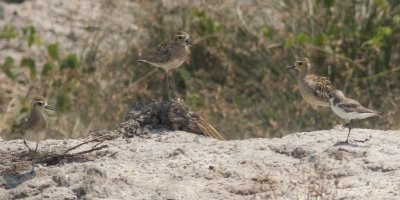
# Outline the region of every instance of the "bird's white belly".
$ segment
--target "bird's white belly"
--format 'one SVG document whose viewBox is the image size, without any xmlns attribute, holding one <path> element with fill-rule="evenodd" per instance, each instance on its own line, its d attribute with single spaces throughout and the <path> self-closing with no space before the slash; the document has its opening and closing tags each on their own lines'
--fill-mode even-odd
<svg viewBox="0 0 400 200">
<path fill-rule="evenodd" d="M 25 140 L 32 141 L 40 142 L 39 141 L 43 140 L 46 136 L 46 130 L 38 131 L 26 130 L 23 136 L 24 141 Z"/>
<path fill-rule="evenodd" d="M 155 66 L 163 69 L 167 71 L 171 70 L 172 69 L 177 68 L 184 63 L 185 60 L 183 59 L 174 59 L 165 63 L 153 63 L 154 66 L 155 64 Z"/>
<path fill-rule="evenodd" d="M 352 120 L 353 119 L 362 119 L 377 115 L 374 113 L 368 113 L 350 112 L 345 112 L 342 108 L 341 110 L 338 106 L 334 106 L 332 105 L 331 107 L 334 113 L 338 115 L 340 117 L 344 119 Z"/>
</svg>

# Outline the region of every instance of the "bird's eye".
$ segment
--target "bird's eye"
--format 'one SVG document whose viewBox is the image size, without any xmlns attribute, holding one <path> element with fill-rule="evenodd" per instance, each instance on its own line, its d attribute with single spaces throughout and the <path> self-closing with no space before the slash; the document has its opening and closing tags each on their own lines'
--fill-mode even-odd
<svg viewBox="0 0 400 200">
<path fill-rule="evenodd" d="M 303 63 L 304 62 L 299 62 L 297 63 L 301 66 Z"/>
<path fill-rule="evenodd" d="M 41 106 L 43 105 L 43 102 L 38 102 L 38 105 Z"/>
<path fill-rule="evenodd" d="M 178 36 L 178 39 L 183 39 L 183 36 Z"/>
</svg>

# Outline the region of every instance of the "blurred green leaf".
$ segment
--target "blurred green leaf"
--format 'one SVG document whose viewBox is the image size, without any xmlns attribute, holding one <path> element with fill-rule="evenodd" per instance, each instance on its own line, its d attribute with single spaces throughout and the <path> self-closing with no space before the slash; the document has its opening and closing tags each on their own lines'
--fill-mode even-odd
<svg viewBox="0 0 400 200">
<path fill-rule="evenodd" d="M 41 47 L 42 43 L 40 37 L 36 35 L 34 38 L 35 42 L 38 47 Z"/>
<path fill-rule="evenodd" d="M 266 26 L 263 31 L 263 34 L 265 38 L 269 38 L 270 34 L 270 32 L 268 28 Z"/>
<path fill-rule="evenodd" d="M 35 32 L 36 32 L 34 27 L 31 25 L 27 27 L 28 31 L 28 47 L 32 47 L 31 46 L 35 41 Z"/>
<path fill-rule="evenodd" d="M 378 32 L 377 35 L 381 37 L 386 36 L 390 36 L 392 33 L 392 29 L 390 27 L 384 26 L 382 26 L 378 28 Z"/>
<path fill-rule="evenodd" d="M 22 32 L 25 37 L 28 33 L 28 28 L 26 27 L 22 29 Z"/>
<path fill-rule="evenodd" d="M 6 57 L 4 65 L 8 65 L 9 66 L 14 64 L 14 59 L 12 57 L 8 56 L 9 57 Z"/>
<path fill-rule="evenodd" d="M 286 38 L 285 41 L 285 45 L 288 49 L 292 48 L 293 44 L 292 39 L 290 38 Z"/>
<path fill-rule="evenodd" d="M 78 62 L 78 60 L 75 54 L 69 54 L 68 56 L 61 61 L 60 66 L 60 70 L 63 70 L 69 68 L 73 69 L 77 69 L 79 65 Z"/>
<path fill-rule="evenodd" d="M 35 39 L 34 35 L 29 35 L 28 38 L 28 47 L 32 47 L 30 46 L 34 43 Z"/>
<path fill-rule="evenodd" d="M 47 75 L 49 71 L 53 70 L 55 67 L 55 65 L 54 64 L 50 62 L 46 62 L 43 67 L 42 74 L 43 75 Z"/>
<path fill-rule="evenodd" d="M 276 118 L 276 114 L 278 114 L 274 111 L 270 109 L 265 110 L 265 113 L 264 113 L 267 118 L 277 119 Z"/>
<path fill-rule="evenodd" d="M 205 18 L 202 22 L 202 26 L 203 26 L 205 32 L 210 33 L 212 33 L 217 32 L 221 30 L 221 26 L 219 22 L 213 19 L 209 18 Z"/>
<path fill-rule="evenodd" d="M 191 8 L 190 11 L 191 16 L 193 17 L 193 21 L 195 25 L 196 25 L 200 28 L 202 32 L 211 33 L 217 32 L 221 30 L 222 28 L 219 22 L 216 20 L 209 17 L 207 17 L 206 11 L 197 9 L 198 8 Z"/>
<path fill-rule="evenodd" d="M 351 47 L 347 49 L 347 54 L 350 55 L 354 52 L 353 47 L 352 49 Z"/>
<path fill-rule="evenodd" d="M 382 0 L 374 0 L 374 2 L 378 7 L 382 9 L 383 12 L 387 12 L 387 6 L 386 6 L 384 1 Z"/>
<path fill-rule="evenodd" d="M 30 47 L 35 43 L 39 46 L 41 46 L 41 42 L 40 37 L 36 35 L 36 31 L 33 25 L 29 25 L 22 29 L 23 35 L 27 37 L 28 47 Z"/>
<path fill-rule="evenodd" d="M 295 37 L 295 41 L 301 45 L 303 45 L 307 43 L 310 43 L 311 42 L 311 38 L 307 35 L 303 33 L 299 33 L 301 34 L 297 34 Z"/>
<path fill-rule="evenodd" d="M 365 48 L 370 48 L 368 47 L 373 46 L 375 45 L 379 47 L 382 45 L 382 44 L 378 38 L 374 37 L 362 43 L 362 47 Z"/>
<path fill-rule="evenodd" d="M 200 94 L 196 92 L 192 91 L 194 92 L 191 92 L 187 95 L 185 100 L 188 104 L 189 105 L 192 107 L 196 108 L 200 108 L 204 105 L 203 103 L 203 99 L 202 99 Z"/>
<path fill-rule="evenodd" d="M 335 2 L 335 0 L 317 0 L 316 3 L 316 5 L 320 5 L 322 2 L 322 6 L 323 5 L 329 8 L 333 6 Z"/>
<path fill-rule="evenodd" d="M 383 1 L 381 0 L 374 0 L 374 3 L 379 6 L 383 4 Z"/>
<path fill-rule="evenodd" d="M 29 32 L 31 35 L 35 35 L 36 31 L 33 25 L 29 25 L 28 28 Z"/>
<path fill-rule="evenodd" d="M 60 92 L 57 96 L 57 101 L 56 108 L 57 106 L 57 111 L 64 112 L 66 112 L 68 109 L 68 101 L 67 96 L 64 92 Z"/>
<path fill-rule="evenodd" d="M 395 25 L 395 28 L 400 29 L 400 13 L 399 13 L 395 15 L 392 20 L 393 20 L 393 24 Z"/>
<path fill-rule="evenodd" d="M 319 46 L 322 46 L 327 40 L 327 36 L 323 33 L 319 33 L 321 34 L 316 35 L 313 42 L 315 42 L 313 43 Z"/>
<path fill-rule="evenodd" d="M 330 38 L 337 38 L 335 37 L 339 36 L 340 32 L 340 29 L 337 24 L 333 24 L 329 27 L 328 34 Z"/>
<path fill-rule="evenodd" d="M 20 108 L 19 112 L 22 113 L 28 113 L 29 112 L 29 108 L 26 106 L 24 106 Z"/>
<path fill-rule="evenodd" d="M 16 38 L 17 35 L 16 34 L 14 31 L 14 28 L 12 26 L 8 25 L 6 25 L 3 29 L 0 35 L 0 39 L 3 38 L 7 39 L 9 41 L 11 39 Z"/>
<path fill-rule="evenodd" d="M 180 75 L 185 82 L 189 80 L 191 77 L 189 72 L 184 68 L 178 68 L 179 72 Z"/>
<path fill-rule="evenodd" d="M 21 61 L 21 67 L 28 67 L 30 69 L 30 73 L 31 77 L 35 77 L 36 75 L 36 70 L 35 61 L 33 59 L 29 58 L 23 58 Z"/>
<path fill-rule="evenodd" d="M 14 59 L 12 57 L 8 56 L 9 57 L 6 57 L 4 62 L 1 66 L 2 71 L 6 74 L 6 76 L 12 79 L 15 79 L 15 74 L 11 69 L 14 65 Z"/>
<path fill-rule="evenodd" d="M 370 46 L 374 46 L 381 47 L 385 44 L 384 42 L 384 38 L 391 35 L 392 33 L 392 29 L 389 27 L 385 26 L 381 26 L 377 28 L 377 31 L 376 31 L 374 36 L 368 40 L 363 43 L 362 46 L 363 48 L 367 48 Z"/>
<path fill-rule="evenodd" d="M 57 60 L 59 60 L 58 45 L 58 43 L 53 43 L 55 44 L 49 44 L 47 47 L 48 52 L 52 59 Z"/>
<path fill-rule="evenodd" d="M 199 18 L 204 17 L 206 16 L 206 12 L 204 10 L 200 10 L 196 8 L 190 8 L 190 15 L 193 17 L 197 17 Z"/>
</svg>

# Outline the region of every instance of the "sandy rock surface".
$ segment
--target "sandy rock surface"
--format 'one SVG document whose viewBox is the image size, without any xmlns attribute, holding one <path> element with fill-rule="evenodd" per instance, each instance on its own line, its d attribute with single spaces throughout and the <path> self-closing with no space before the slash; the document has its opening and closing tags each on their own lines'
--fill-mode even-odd
<svg viewBox="0 0 400 200">
<path fill-rule="evenodd" d="M 384 131 L 360 129 L 354 129 L 351 136 L 351 145 L 340 143 L 345 140 L 347 131 L 338 127 L 334 129 L 312 132 L 294 133 L 282 138 L 266 139 L 254 139 L 231 141 L 222 141 L 181 131 L 169 132 L 159 131 L 143 137 L 117 138 L 103 142 L 109 146 L 93 153 L 93 158 L 84 160 L 75 159 L 49 166 L 36 164 L 33 175 L 30 169 L 16 173 L 3 171 L 0 180 L 0 199 L 95 199 L 99 198 L 112 199 L 304 199 L 317 196 L 330 199 L 397 199 L 400 195 L 400 131 Z M 64 150 L 81 143 L 82 140 L 46 140 L 39 145 L 39 153 Z M 26 155 L 26 149 L 21 140 L 0 141 L 0 153 L 3 159 L 9 155 Z M 19 160 L 2 159 L 1 166 L 6 166 Z M 74 152 L 88 149 L 91 145 L 83 145 Z"/>
</svg>

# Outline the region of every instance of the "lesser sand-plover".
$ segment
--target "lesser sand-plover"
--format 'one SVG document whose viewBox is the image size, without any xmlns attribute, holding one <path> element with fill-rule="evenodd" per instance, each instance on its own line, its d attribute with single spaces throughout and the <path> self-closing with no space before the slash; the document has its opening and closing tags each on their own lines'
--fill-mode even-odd
<svg viewBox="0 0 400 200">
<path fill-rule="evenodd" d="M 329 93 L 329 98 L 331 107 L 334 113 L 340 117 L 341 118 L 346 120 L 346 124 L 344 125 L 347 125 L 349 129 L 348 135 L 346 140 L 346 144 L 348 141 L 351 129 L 351 125 L 350 124 L 352 119 L 362 119 L 370 117 L 382 115 L 382 113 L 363 107 L 359 102 L 353 99 L 347 98 L 344 95 L 342 91 L 338 90 L 334 90 Z"/>
<path fill-rule="evenodd" d="M 31 151 L 25 140 L 32 141 L 36 141 L 36 145 L 35 152 L 36 152 L 40 141 L 44 139 L 46 136 L 46 120 L 43 113 L 43 109 L 55 110 L 54 109 L 54 107 L 47 104 L 47 100 L 43 97 L 38 96 L 33 99 L 31 103 L 31 108 L 29 116 L 24 120 L 21 123 L 21 129 L 20 131 L 26 147 Z"/>
<path fill-rule="evenodd" d="M 186 32 L 180 31 L 175 34 L 175 38 L 171 41 L 165 42 L 159 45 L 147 56 L 141 58 L 137 60 L 140 62 L 145 62 L 157 67 L 161 68 L 165 70 L 166 76 L 166 85 L 168 92 L 169 100 L 171 100 L 171 96 L 169 88 L 169 81 L 173 86 L 173 78 L 169 76 L 169 70 L 177 68 L 184 63 L 186 58 L 189 53 L 188 45 L 192 45 L 194 40 L 191 40 Z"/>
</svg>

